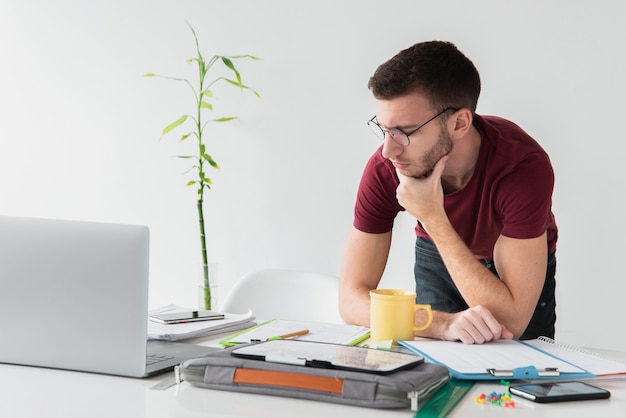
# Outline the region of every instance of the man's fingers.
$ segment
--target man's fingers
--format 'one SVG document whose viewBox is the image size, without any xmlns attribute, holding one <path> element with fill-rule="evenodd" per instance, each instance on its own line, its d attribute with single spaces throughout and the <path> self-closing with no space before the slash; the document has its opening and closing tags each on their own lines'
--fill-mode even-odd
<svg viewBox="0 0 626 418">
<path fill-rule="evenodd" d="M 513 338 L 513 333 L 495 319 L 489 310 L 481 306 L 477 306 L 459 313 L 451 325 L 450 329 L 451 339 L 460 341 L 467 344 L 479 344 L 500 339 L 509 339 Z"/>
<path fill-rule="evenodd" d="M 445 168 L 446 163 L 449 158 L 449 156 L 447 155 L 443 155 L 438 161 L 435 165 L 433 169 L 433 173 L 436 177 L 437 178 L 441 178 L 443 172 Z"/>
<path fill-rule="evenodd" d="M 400 171 L 398 168 L 395 168 L 397 175 L 398 178 L 400 182 L 401 183 L 405 182 L 405 181 L 410 178 L 400 172 L 402 171 Z"/>
<path fill-rule="evenodd" d="M 514 334 L 506 328 L 503 325 L 503 330 L 501 335 L 500 338 L 503 339 L 512 339 L 514 338 Z"/>
</svg>

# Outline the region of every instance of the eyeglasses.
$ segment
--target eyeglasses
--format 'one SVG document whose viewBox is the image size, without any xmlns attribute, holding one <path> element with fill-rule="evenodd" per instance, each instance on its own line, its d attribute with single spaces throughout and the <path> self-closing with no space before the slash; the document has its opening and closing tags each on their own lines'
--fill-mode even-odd
<svg viewBox="0 0 626 418">
<path fill-rule="evenodd" d="M 388 133 L 393 141 L 400 145 L 405 146 L 410 145 L 410 141 L 409 137 L 415 133 L 430 122 L 446 112 L 450 110 L 458 111 L 458 109 L 451 107 L 447 107 L 409 133 L 407 133 L 397 128 L 393 128 L 386 130 L 375 121 L 376 116 L 369 120 L 368 124 L 376 136 L 384 140 L 386 133 Z"/>
</svg>

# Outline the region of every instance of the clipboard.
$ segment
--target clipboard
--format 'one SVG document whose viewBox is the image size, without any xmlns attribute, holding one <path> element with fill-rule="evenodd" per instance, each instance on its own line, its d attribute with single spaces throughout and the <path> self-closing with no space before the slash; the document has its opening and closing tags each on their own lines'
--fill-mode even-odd
<svg viewBox="0 0 626 418">
<path fill-rule="evenodd" d="M 430 362 L 436 363 L 448 367 L 451 377 L 462 380 L 498 380 L 505 379 L 509 380 L 532 379 L 581 379 L 592 378 L 596 375 L 567 360 L 548 353 L 534 346 L 519 340 L 498 340 L 483 344 L 465 344 L 458 342 L 431 340 L 415 340 L 411 341 L 399 341 L 400 344 L 414 352 L 421 354 Z"/>
<path fill-rule="evenodd" d="M 422 355 L 379 350 L 370 348 L 318 342 L 285 339 L 281 340 L 271 340 L 235 348 L 231 353 L 232 356 L 265 362 L 286 364 L 316 368 L 353 371 L 387 375 L 402 370 L 410 369 L 423 363 L 424 359 Z"/>
<path fill-rule="evenodd" d="M 279 336 L 301 330 L 308 330 L 308 334 L 297 337 L 300 341 L 310 341 L 340 344 L 354 346 L 370 337 L 370 328 L 355 325 L 300 321 L 277 319 L 272 319 L 218 341 L 220 344 L 227 347 L 240 345 L 258 341 L 262 341 Z"/>
</svg>

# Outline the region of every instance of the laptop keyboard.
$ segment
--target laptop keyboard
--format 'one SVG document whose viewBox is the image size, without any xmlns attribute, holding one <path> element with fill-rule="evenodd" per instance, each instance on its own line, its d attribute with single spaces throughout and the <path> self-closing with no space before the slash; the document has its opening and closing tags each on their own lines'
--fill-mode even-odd
<svg viewBox="0 0 626 418">
<path fill-rule="evenodd" d="M 171 355 L 155 354 L 148 354 L 146 357 L 146 365 L 148 366 L 164 361 L 174 358 L 175 357 Z"/>
</svg>

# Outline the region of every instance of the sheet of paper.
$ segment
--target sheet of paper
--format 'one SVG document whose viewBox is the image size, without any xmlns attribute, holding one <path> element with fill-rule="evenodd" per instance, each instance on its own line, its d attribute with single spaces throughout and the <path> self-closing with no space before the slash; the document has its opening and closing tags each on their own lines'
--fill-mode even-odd
<svg viewBox="0 0 626 418">
<path fill-rule="evenodd" d="M 369 335 L 369 329 L 365 327 L 345 324 L 337 324 L 301 321 L 293 321 L 277 319 L 262 324 L 245 332 L 234 336 L 228 339 L 228 343 L 237 344 L 249 343 L 253 340 L 265 341 L 269 338 L 287 334 L 293 332 L 308 329 L 310 333 L 296 338 L 300 340 L 332 343 L 341 344 L 350 344 L 356 341 L 361 341 Z"/>
<path fill-rule="evenodd" d="M 433 340 L 416 340 L 403 342 L 421 352 L 426 356 L 460 373 L 469 374 L 485 374 L 487 369 L 493 368 L 499 370 L 511 370 L 522 367 L 534 366 L 538 369 L 557 368 L 562 373 L 576 373 L 583 372 L 582 369 L 514 340 L 499 340 L 483 344 L 464 344 L 460 342 L 456 342 Z"/>
</svg>

